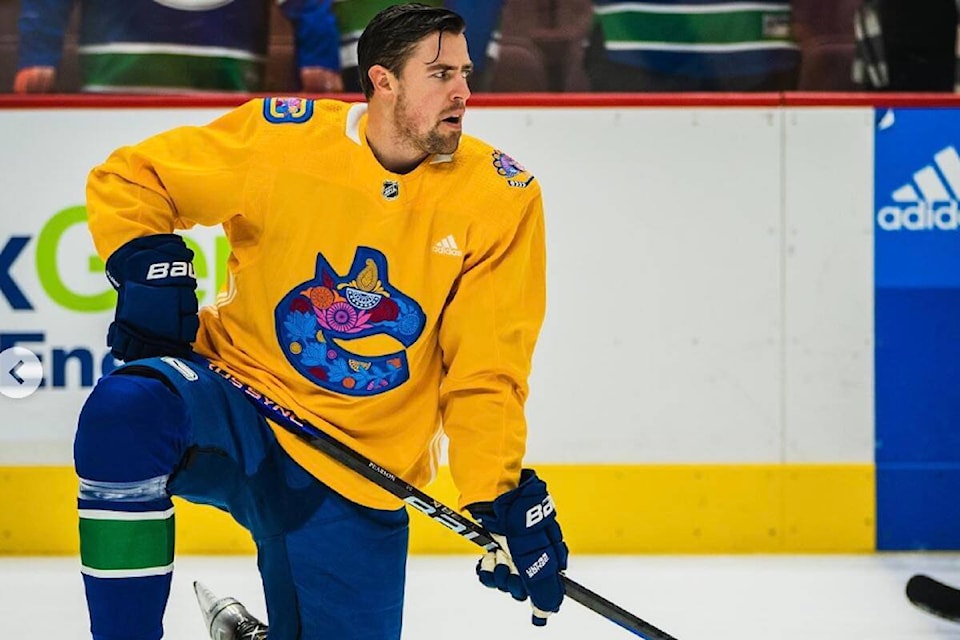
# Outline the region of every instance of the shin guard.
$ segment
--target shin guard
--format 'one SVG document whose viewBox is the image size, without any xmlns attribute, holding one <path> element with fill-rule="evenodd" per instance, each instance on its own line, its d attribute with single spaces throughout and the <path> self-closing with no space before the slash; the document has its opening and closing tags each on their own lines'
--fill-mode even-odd
<svg viewBox="0 0 960 640">
<path fill-rule="evenodd" d="M 189 421 L 182 399 L 160 380 L 132 375 L 112 375 L 100 380 L 81 411 L 74 447 L 75 464 L 80 486 L 78 501 L 81 564 L 91 622 L 91 630 L 95 640 L 156 640 L 162 636 L 162 618 L 170 588 L 174 549 L 174 527 L 173 506 L 166 489 L 167 480 L 185 451 L 188 441 Z"/>
</svg>

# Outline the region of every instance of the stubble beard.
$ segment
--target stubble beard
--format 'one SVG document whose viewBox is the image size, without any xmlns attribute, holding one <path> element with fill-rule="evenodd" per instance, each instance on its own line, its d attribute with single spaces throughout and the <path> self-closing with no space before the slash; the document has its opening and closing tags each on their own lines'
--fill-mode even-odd
<svg viewBox="0 0 960 640">
<path fill-rule="evenodd" d="M 395 120 L 401 140 L 428 155 L 441 154 L 453 154 L 458 147 L 461 135 L 461 131 L 455 131 L 448 134 L 442 134 L 439 130 L 439 123 L 424 133 L 418 132 L 415 127 L 416 120 L 402 90 L 398 96 L 394 114 Z"/>
</svg>

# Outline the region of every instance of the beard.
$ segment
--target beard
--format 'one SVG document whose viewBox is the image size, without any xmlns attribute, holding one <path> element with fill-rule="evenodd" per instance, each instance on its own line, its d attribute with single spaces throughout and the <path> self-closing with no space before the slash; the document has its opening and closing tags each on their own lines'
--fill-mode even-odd
<svg viewBox="0 0 960 640">
<path fill-rule="evenodd" d="M 461 135 L 461 131 L 454 131 L 444 134 L 439 130 L 439 122 L 425 132 L 419 131 L 416 126 L 417 119 L 415 111 L 410 107 L 403 91 L 399 91 L 397 102 L 394 109 L 394 122 L 396 123 L 398 135 L 402 142 L 429 155 L 440 154 L 452 154 L 458 147 Z"/>
</svg>

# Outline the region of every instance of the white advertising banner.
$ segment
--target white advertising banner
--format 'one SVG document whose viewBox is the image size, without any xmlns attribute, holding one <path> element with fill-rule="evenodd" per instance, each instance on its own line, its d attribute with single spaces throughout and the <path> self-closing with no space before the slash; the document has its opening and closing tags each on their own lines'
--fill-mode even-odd
<svg viewBox="0 0 960 640">
<path fill-rule="evenodd" d="M 847 363 L 842 376 L 848 385 L 835 386 L 835 362 L 849 356 L 849 341 L 870 341 L 869 287 L 861 259 L 869 255 L 869 155 L 870 109 L 838 109 L 822 117 L 804 118 L 781 108 L 477 108 L 468 113 L 466 129 L 520 159 L 542 182 L 547 216 L 549 268 L 548 315 L 536 356 L 528 409 L 531 431 L 528 458 L 536 462 L 708 462 L 871 461 L 872 361 Z M 0 349 L 26 347 L 42 359 L 44 386 L 24 400 L 0 396 L 0 465 L 69 463 L 77 413 L 95 381 L 115 365 L 104 343 L 115 300 L 85 226 L 84 185 L 87 172 L 114 149 L 176 125 L 207 123 L 223 109 L 0 109 L 0 162 L 5 186 L 0 215 Z M 211 302 L 222 281 L 227 248 L 218 230 L 200 229 L 184 233 L 195 252 L 201 304 Z M 829 230 L 822 226 L 827 206 L 842 222 Z M 831 250 L 836 262 L 821 260 L 821 249 Z M 826 290 L 831 308 L 816 304 Z M 856 218 L 867 215 L 866 236 Z"/>
<path fill-rule="evenodd" d="M 69 464 L 73 434 L 81 404 L 98 378 L 116 366 L 105 344 L 106 329 L 112 317 L 116 296 L 105 277 L 87 228 L 84 192 L 87 172 L 116 148 L 180 124 L 201 124 L 218 116 L 223 110 L 85 110 L 0 110 L 0 129 L 4 143 L 0 149 L 0 164 L 8 186 L 0 207 L 0 316 L 0 352 L 15 345 L 31 350 L 41 359 L 44 375 L 41 389 L 23 400 L 0 396 L 0 464 Z M 200 229 L 187 234 L 197 255 L 196 265 L 202 298 L 210 302 L 218 284 L 217 230 Z"/>
</svg>

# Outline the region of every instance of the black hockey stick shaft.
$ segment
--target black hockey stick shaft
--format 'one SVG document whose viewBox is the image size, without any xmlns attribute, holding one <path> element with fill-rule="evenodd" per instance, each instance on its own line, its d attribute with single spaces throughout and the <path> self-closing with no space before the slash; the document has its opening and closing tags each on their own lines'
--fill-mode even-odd
<svg viewBox="0 0 960 640">
<path fill-rule="evenodd" d="M 476 523 L 438 501 L 299 417 L 292 411 L 276 403 L 258 391 L 247 385 L 219 366 L 209 363 L 209 368 L 239 389 L 255 404 L 263 415 L 318 450 L 359 474 L 447 528 L 486 550 L 499 548 L 490 533 Z M 672 636 L 567 577 L 562 574 L 566 595 L 577 602 L 645 640 L 678 640 Z"/>
</svg>

